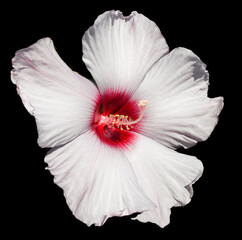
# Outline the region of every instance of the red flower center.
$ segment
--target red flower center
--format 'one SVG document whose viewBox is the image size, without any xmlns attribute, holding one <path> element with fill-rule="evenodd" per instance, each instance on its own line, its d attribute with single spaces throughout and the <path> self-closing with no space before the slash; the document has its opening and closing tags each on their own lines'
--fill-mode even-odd
<svg viewBox="0 0 242 240">
<path fill-rule="evenodd" d="M 141 126 L 142 125 L 140 121 L 142 119 L 147 102 L 146 100 L 138 101 L 130 100 L 131 98 L 130 94 L 111 91 L 109 91 L 100 98 L 97 102 L 92 124 L 92 127 L 96 134 L 102 142 L 110 146 L 117 148 L 126 148 L 136 142 L 137 136 L 134 132 L 140 132 Z"/>
</svg>

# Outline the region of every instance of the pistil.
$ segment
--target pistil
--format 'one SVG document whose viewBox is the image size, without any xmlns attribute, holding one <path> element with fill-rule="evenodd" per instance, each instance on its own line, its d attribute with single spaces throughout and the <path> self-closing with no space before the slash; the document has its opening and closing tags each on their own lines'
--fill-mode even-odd
<svg viewBox="0 0 242 240">
<path fill-rule="evenodd" d="M 135 120 L 131 119 L 131 117 L 123 115 L 113 114 L 115 115 L 111 114 L 108 116 L 104 116 L 102 114 L 99 122 L 99 124 L 104 125 L 105 125 L 109 128 L 117 128 L 121 130 L 129 130 L 134 127 L 132 125 L 136 124 L 137 123 L 143 118 L 144 114 L 145 108 L 148 102 L 147 100 L 142 100 L 138 102 L 138 106 L 140 110 L 140 114 L 138 118 Z"/>
</svg>

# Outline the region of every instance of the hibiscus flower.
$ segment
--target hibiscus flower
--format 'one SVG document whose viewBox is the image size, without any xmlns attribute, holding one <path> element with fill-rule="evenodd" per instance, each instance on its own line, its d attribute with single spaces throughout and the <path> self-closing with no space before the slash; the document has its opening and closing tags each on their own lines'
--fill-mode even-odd
<svg viewBox="0 0 242 240">
<path fill-rule="evenodd" d="M 169 52 L 168 45 L 156 24 L 141 14 L 133 11 L 129 17 L 124 17 L 120 11 L 107 11 L 98 17 L 93 26 L 86 31 L 83 37 L 83 60 L 95 80 L 95 84 L 72 70 L 64 63 L 57 53 L 50 38 L 44 38 L 27 48 L 17 51 L 13 59 L 12 82 L 17 85 L 17 90 L 25 107 L 35 118 L 38 131 L 38 145 L 50 148 L 45 160 L 56 184 L 62 188 L 68 205 L 75 217 L 89 226 L 93 224 L 100 226 L 110 217 L 139 213 L 135 218 L 142 222 L 151 222 L 163 227 L 169 223 L 170 209 L 174 206 L 182 206 L 189 203 L 193 194 L 192 185 L 203 173 L 203 164 L 195 157 L 182 154 L 175 151 L 179 147 L 188 148 L 208 138 L 217 123 L 219 114 L 223 106 L 223 97 L 207 98 L 209 77 L 205 64 L 190 50 L 183 48 L 177 48 Z"/>
</svg>

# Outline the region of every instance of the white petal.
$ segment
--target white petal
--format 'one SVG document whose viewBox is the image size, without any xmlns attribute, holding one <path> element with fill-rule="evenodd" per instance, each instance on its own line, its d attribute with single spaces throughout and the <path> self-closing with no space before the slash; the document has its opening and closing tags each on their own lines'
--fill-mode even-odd
<svg viewBox="0 0 242 240">
<path fill-rule="evenodd" d="M 99 93 L 96 87 L 88 80 L 74 72 L 63 62 L 55 50 L 53 44 L 52 40 L 48 38 L 44 38 L 27 48 L 17 51 L 13 61 L 12 82 L 17 85 L 17 89 L 27 110 L 36 118 L 39 137 L 38 142 L 41 147 L 52 147 L 57 145 L 64 144 L 90 128 L 90 124 L 92 119 L 96 101 L 99 97 Z"/>
<path fill-rule="evenodd" d="M 174 206 L 182 206 L 186 204 L 191 200 L 192 194 L 192 189 L 191 185 L 200 177 L 203 171 L 202 163 L 194 157 L 178 153 L 144 136 L 140 136 L 139 140 L 139 144 L 136 145 L 132 151 L 124 151 L 131 164 L 138 179 L 139 184 L 146 194 L 158 207 L 150 211 L 143 212 L 135 218 L 143 222 L 150 222 L 155 223 L 161 227 L 166 226 L 170 220 L 170 209 Z"/>
<path fill-rule="evenodd" d="M 168 47 L 165 40 L 156 24 L 141 14 L 133 11 L 130 16 L 126 17 L 119 11 L 107 11 L 96 19 L 94 25 L 87 30 L 83 37 L 83 60 L 96 81 L 101 94 L 104 94 L 108 91 L 127 92 L 131 94 L 136 90 L 148 70 L 157 60 L 168 52 Z"/>
<path fill-rule="evenodd" d="M 138 184 L 130 164 L 121 150 L 110 147 L 101 142 L 94 132 L 91 130 L 83 134 L 64 146 L 51 150 L 45 159 L 54 178 L 55 183 L 62 188 L 68 205 L 75 216 L 77 218 L 89 226 L 93 224 L 100 226 L 111 216 L 121 216 L 152 209 L 156 206 L 146 197 Z"/>
<path fill-rule="evenodd" d="M 209 76 L 205 65 L 192 51 L 182 48 L 177 48 L 159 60 L 150 70 L 147 74 L 145 79 L 133 97 L 135 99 L 147 99 L 148 103 L 145 112 L 145 116 L 143 120 L 143 126 L 142 133 L 147 136 L 169 147 L 174 149 L 181 146 L 186 148 L 194 145 L 199 141 L 206 140 L 209 136 L 217 123 L 219 114 L 223 107 L 223 98 L 219 97 L 211 99 L 207 97 L 208 85 L 208 80 Z"/>
</svg>

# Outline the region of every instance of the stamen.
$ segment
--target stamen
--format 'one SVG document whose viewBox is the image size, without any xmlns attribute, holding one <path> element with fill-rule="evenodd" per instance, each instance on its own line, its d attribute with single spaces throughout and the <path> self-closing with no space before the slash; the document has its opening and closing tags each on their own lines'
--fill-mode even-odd
<svg viewBox="0 0 242 240">
<path fill-rule="evenodd" d="M 116 115 L 111 114 L 108 116 L 101 116 L 101 118 L 99 122 L 99 124 L 107 125 L 109 129 L 110 128 L 114 128 L 115 127 L 121 130 L 125 130 L 122 128 L 125 127 L 127 131 L 134 127 L 132 125 L 137 123 L 143 118 L 144 114 L 145 108 L 148 102 L 147 100 L 142 100 L 140 101 L 139 101 L 138 105 L 140 109 L 140 113 L 139 117 L 135 120 L 131 119 L 131 117 L 122 115 L 114 114 Z"/>
</svg>

